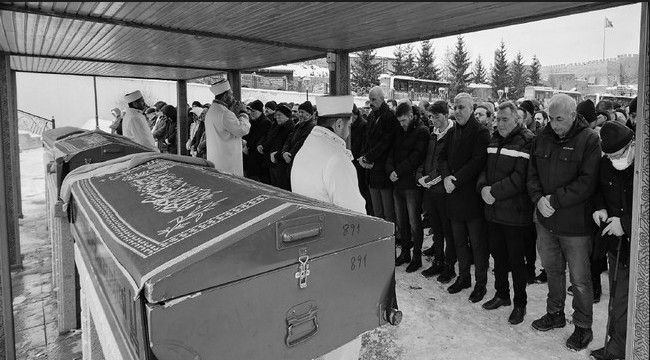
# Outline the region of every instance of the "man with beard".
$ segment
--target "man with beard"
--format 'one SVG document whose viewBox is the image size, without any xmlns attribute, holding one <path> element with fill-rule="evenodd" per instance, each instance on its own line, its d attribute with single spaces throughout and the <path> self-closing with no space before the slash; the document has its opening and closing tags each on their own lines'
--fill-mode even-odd
<svg viewBox="0 0 650 360">
<path fill-rule="evenodd" d="M 264 161 L 264 157 L 256 150 L 257 146 L 263 138 L 270 130 L 272 123 L 264 113 L 264 104 L 259 100 L 255 100 L 248 105 L 250 116 L 251 128 L 248 134 L 243 136 L 243 157 L 244 175 L 248 178 L 268 184 L 269 182 L 269 171 L 268 164 Z"/>
<path fill-rule="evenodd" d="M 243 105 L 234 98 L 229 82 L 224 78 L 211 86 L 210 91 L 216 96 L 206 115 L 205 120 L 206 150 L 207 160 L 213 162 L 216 169 L 222 172 L 239 176 L 243 176 L 242 136 L 248 134 L 251 126 Z"/>
<path fill-rule="evenodd" d="M 147 119 L 143 113 L 147 106 L 140 91 L 136 89 L 136 91 L 125 95 L 125 101 L 129 105 L 123 118 L 122 125 L 123 135 L 139 144 L 149 147 L 152 151 L 159 152 L 148 124 Z"/>
</svg>

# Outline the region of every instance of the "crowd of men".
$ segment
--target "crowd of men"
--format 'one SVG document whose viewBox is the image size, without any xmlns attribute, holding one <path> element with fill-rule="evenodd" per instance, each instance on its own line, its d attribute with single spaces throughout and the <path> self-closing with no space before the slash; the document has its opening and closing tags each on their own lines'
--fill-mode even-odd
<svg viewBox="0 0 650 360">
<path fill-rule="evenodd" d="M 631 226 L 636 99 L 625 109 L 605 100 L 595 105 L 590 99 L 579 103 L 565 94 L 554 94 L 546 108 L 536 100 L 489 102 L 477 103 L 468 93 L 458 93 L 452 101 L 419 102 L 416 106 L 409 100 L 386 100 L 380 87 L 371 88 L 366 106 L 359 109 L 350 97 L 318 97 L 315 106 L 308 101 L 300 104 L 253 101 L 245 104 L 235 99 L 226 79 L 209 88 L 216 97 L 211 104 L 192 103 L 190 132 L 186 147 L 193 155 L 211 160 L 219 171 L 241 176 L 382 218 L 395 224 L 396 245 L 401 249 L 394 263 L 412 273 L 422 268 L 422 255 L 432 256 L 432 265 L 420 273 L 445 284 L 455 280 L 446 290 L 453 295 L 472 287 L 471 265 L 474 264 L 474 285 L 468 300 L 476 304 L 486 297 L 490 255 L 494 261 L 495 295 L 481 305 L 486 311 L 513 305 L 508 321 L 514 325 L 522 323 L 526 313 L 528 284 L 548 282 L 547 313 L 531 323 L 534 330 L 545 331 L 566 326 L 564 307 L 567 292 L 573 295 L 573 333 L 565 342 L 571 350 L 585 349 L 592 340 L 593 304 L 601 299 L 600 275 L 609 260 L 610 304 L 606 346 L 590 353 L 597 359 L 623 359 L 625 354 L 628 272 Z M 148 109 L 139 91 L 125 96 L 129 107 L 124 115 L 116 108 L 114 130 L 163 153 L 176 149 L 176 110 L 162 101 Z M 434 245 L 423 251 L 424 229 L 430 229 Z M 538 253 L 543 267 L 536 277 L 535 264 Z M 565 286 L 567 263 L 571 287 Z M 349 351 L 358 353 L 358 338 Z M 509 272 L 512 276 L 513 297 L 510 291 Z"/>
</svg>

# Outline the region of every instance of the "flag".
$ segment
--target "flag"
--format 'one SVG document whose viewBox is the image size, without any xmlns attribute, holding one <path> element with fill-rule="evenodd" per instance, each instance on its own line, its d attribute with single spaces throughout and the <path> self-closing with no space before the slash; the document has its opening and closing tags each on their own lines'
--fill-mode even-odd
<svg viewBox="0 0 650 360">
<path fill-rule="evenodd" d="M 607 28 L 612 28 L 613 26 L 612 22 L 610 20 L 605 17 L 605 23 L 604 27 Z"/>
</svg>

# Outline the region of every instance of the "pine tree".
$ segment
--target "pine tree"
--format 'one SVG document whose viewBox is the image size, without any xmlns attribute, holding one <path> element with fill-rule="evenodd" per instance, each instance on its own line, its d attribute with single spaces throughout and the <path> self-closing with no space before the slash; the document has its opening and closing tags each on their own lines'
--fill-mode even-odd
<svg viewBox="0 0 650 360">
<path fill-rule="evenodd" d="M 487 83 L 487 77 L 486 70 L 482 63 L 482 59 L 480 54 L 475 62 L 475 65 L 473 71 L 473 79 L 472 81 L 477 84 L 483 84 Z"/>
<path fill-rule="evenodd" d="M 421 48 L 418 54 L 418 61 L 416 71 L 414 77 L 431 80 L 439 80 L 439 69 L 434 65 L 435 58 L 431 43 L 428 40 L 421 43 Z"/>
<path fill-rule="evenodd" d="M 413 46 L 411 44 L 407 44 L 405 48 L 405 59 L 404 64 L 405 70 L 405 74 L 411 76 L 416 76 L 417 67 L 415 54 L 413 50 Z"/>
<path fill-rule="evenodd" d="M 519 51 L 511 64 L 511 68 L 510 70 L 512 81 L 512 90 L 509 91 L 512 95 L 511 98 L 518 99 L 523 97 L 524 93 L 528 80 L 528 75 L 525 67 L 523 61 L 523 57 Z"/>
<path fill-rule="evenodd" d="M 441 71 L 440 78 L 444 80 L 444 81 L 451 82 L 452 78 L 451 73 L 449 70 L 452 59 L 452 54 L 451 50 L 448 46 L 445 48 L 445 52 L 443 60 L 443 66 L 441 67 Z"/>
<path fill-rule="evenodd" d="M 541 84 L 541 73 L 540 75 L 541 64 L 536 56 L 537 55 L 533 55 L 532 63 L 530 69 L 529 80 L 529 84 L 535 86 L 540 86 Z"/>
<path fill-rule="evenodd" d="M 507 59 L 506 58 L 506 50 L 505 45 L 502 40 L 499 48 L 495 50 L 494 61 L 492 69 L 491 83 L 493 90 L 493 96 L 498 100 L 498 90 L 504 90 L 504 88 L 510 86 L 510 77 Z"/>
<path fill-rule="evenodd" d="M 468 70 L 471 64 L 467 50 L 466 50 L 462 36 L 458 36 L 456 47 L 451 59 L 449 66 L 449 71 L 451 76 L 450 93 L 450 97 L 462 92 L 467 91 L 467 87 L 471 81 L 472 75 Z"/>
<path fill-rule="evenodd" d="M 406 55 L 404 47 L 401 45 L 397 45 L 393 53 L 394 58 L 392 74 L 395 75 L 407 75 L 406 70 L 405 64 L 405 60 Z"/>
<path fill-rule="evenodd" d="M 366 50 L 358 53 L 358 61 L 351 66 L 351 81 L 353 89 L 358 93 L 366 95 L 369 90 L 372 87 L 379 84 L 379 76 L 381 72 L 381 64 L 375 61 L 375 50 Z"/>
</svg>

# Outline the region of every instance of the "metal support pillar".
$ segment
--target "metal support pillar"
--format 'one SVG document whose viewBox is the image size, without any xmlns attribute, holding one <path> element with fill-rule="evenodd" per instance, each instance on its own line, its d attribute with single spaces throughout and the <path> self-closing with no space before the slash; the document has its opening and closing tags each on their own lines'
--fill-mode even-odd
<svg viewBox="0 0 650 360">
<path fill-rule="evenodd" d="M 650 101 L 648 95 L 650 91 L 650 68 L 648 64 L 650 60 L 649 13 L 648 2 L 643 2 L 641 15 L 640 36 L 637 109 L 635 150 L 631 248 L 630 254 L 628 310 L 627 315 L 626 359 L 636 360 L 648 359 L 649 353 L 649 324 L 648 320 L 649 302 L 648 298 L 649 288 L 649 224 L 650 204 L 648 203 L 650 183 L 649 157 L 650 139 L 649 141 Z"/>
<path fill-rule="evenodd" d="M 350 68 L 349 53 L 346 52 L 327 53 L 327 59 L 330 72 L 329 79 L 329 95 L 350 95 Z"/>
<path fill-rule="evenodd" d="M 20 162 L 19 133 L 18 135 L 18 116 L 17 93 L 16 71 L 11 70 L 11 87 L 13 103 L 13 108 L 12 113 L 14 117 L 11 123 L 16 124 L 12 129 L 12 137 L 17 140 L 17 145 L 15 147 L 16 152 L 12 157 L 14 160 L 14 165 L 16 170 L 14 174 L 15 176 L 14 185 L 17 209 L 18 218 L 23 218 L 22 207 L 22 202 Z"/>
<path fill-rule="evenodd" d="M 0 148 L 0 169 L 4 173 L 0 178 L 0 359 L 6 359 L 11 360 L 15 359 L 15 348 L 13 314 L 10 266 L 10 246 L 12 233 L 9 228 L 9 222 L 6 215 L 13 212 L 9 207 L 13 204 L 7 201 L 7 195 L 12 196 L 6 180 L 12 182 L 14 178 L 5 174 L 8 153 L 4 141 L 9 135 L 9 124 L 13 118 L 12 113 L 13 104 L 10 68 L 10 57 L 4 53 L 0 53 L 0 137 L 2 141 Z"/>
<path fill-rule="evenodd" d="M 177 155 L 189 155 L 189 151 L 186 149 L 185 145 L 188 139 L 189 135 L 188 110 L 187 95 L 187 82 L 184 80 L 177 80 L 177 124 L 176 128 L 177 134 Z"/>
<path fill-rule="evenodd" d="M 16 100 L 12 99 L 16 95 L 14 91 L 15 87 L 12 83 L 12 78 L 10 68 L 10 57 L 4 53 L 0 53 L 0 64 L 0 72 L 2 72 L 2 82 L 0 82 L 4 96 L 2 114 L 0 114 L 0 126 L 2 129 L 0 140 L 3 151 L 3 156 L 0 162 L 0 174 L 4 179 L 5 184 L 4 189 L 0 189 L 5 192 L 5 199 L 6 211 L 0 213 L 0 216 L 4 216 L 7 226 L 7 238 L 9 263 L 12 268 L 18 268 L 22 266 L 22 259 L 20 255 L 19 228 L 19 217 L 17 201 L 19 201 L 18 194 L 16 187 L 16 179 L 19 179 L 19 173 L 16 165 L 19 161 L 19 141 L 17 127 L 17 109 L 15 108 Z"/>
<path fill-rule="evenodd" d="M 241 101 L 241 75 L 239 70 L 231 70 L 233 71 L 228 71 L 227 76 L 227 78 L 229 82 L 234 96 L 236 100 Z"/>
</svg>

